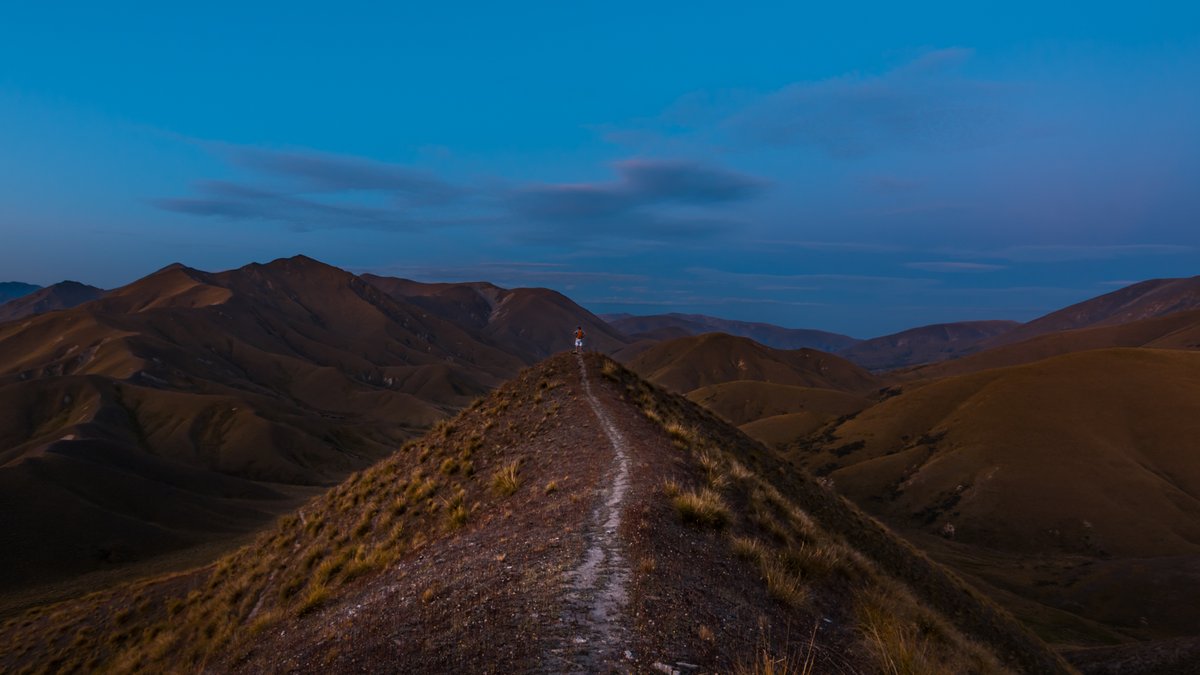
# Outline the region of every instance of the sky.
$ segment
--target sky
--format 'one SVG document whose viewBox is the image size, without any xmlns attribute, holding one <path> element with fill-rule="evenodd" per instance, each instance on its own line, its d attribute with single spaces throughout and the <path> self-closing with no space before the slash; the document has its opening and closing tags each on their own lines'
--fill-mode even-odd
<svg viewBox="0 0 1200 675">
<path fill-rule="evenodd" d="M 159 3 L 5 3 L 0 6 L 0 280 L 48 284 L 68 278 L 112 289 L 176 261 L 210 272 L 302 253 L 349 270 L 431 281 L 487 280 L 505 286 L 544 286 L 563 292 L 593 312 L 698 313 L 869 337 L 929 323 L 982 319 L 1027 319 L 1143 279 L 1200 275 L 1200 5 L 1189 2 L 770 3 L 520 2 L 502 3 Z"/>
</svg>

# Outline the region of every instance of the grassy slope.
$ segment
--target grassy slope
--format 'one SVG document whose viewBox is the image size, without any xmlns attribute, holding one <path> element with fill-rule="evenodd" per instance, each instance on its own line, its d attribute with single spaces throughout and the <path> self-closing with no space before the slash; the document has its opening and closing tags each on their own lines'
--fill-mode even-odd
<svg viewBox="0 0 1200 675">
<path fill-rule="evenodd" d="M 407 597 L 414 607 L 394 616 L 416 631 L 394 645 L 371 632 L 374 611 L 356 614 L 376 594 L 407 583 L 405 575 L 465 545 L 492 546 L 505 530 L 500 524 L 529 511 L 525 527 L 549 526 L 570 537 L 572 519 L 589 511 L 574 482 L 589 470 L 585 464 L 563 477 L 560 463 L 589 453 L 539 451 L 539 438 L 563 449 L 580 427 L 569 422 L 580 411 L 571 378 L 573 360 L 561 357 L 527 374 L 389 459 L 357 475 L 259 537 L 255 544 L 191 574 L 141 583 L 29 614 L 0 628 L 0 638 L 9 648 L 0 658 L 5 670 L 108 669 L 146 671 L 262 663 L 263 653 L 289 659 L 289 650 L 306 650 L 319 663 L 345 663 L 369 643 L 419 651 L 427 659 L 511 658 L 514 665 L 536 655 L 499 653 L 500 644 L 522 647 L 524 627 L 504 620 L 529 613 L 492 613 L 499 621 L 481 634 L 466 616 L 437 609 L 486 605 L 495 598 L 462 605 L 472 592 L 506 586 L 461 584 L 443 562 L 443 581 Z M 618 420 L 639 440 L 634 459 L 669 470 L 642 474 L 642 480 L 666 481 L 640 493 L 627 533 L 634 551 L 700 545 L 704 563 L 685 566 L 696 578 L 690 602 L 723 602 L 703 580 L 705 569 L 745 570 L 729 578 L 749 596 L 772 625 L 811 625 L 814 617 L 831 616 L 836 627 L 810 635 L 773 631 L 767 641 L 723 645 L 724 652 L 746 667 L 782 655 L 838 656 L 861 669 L 994 672 L 1000 661 L 1025 672 L 1065 672 L 1065 665 L 1000 611 L 829 490 L 778 462 L 769 451 L 684 399 L 666 394 L 598 356 L 592 360 L 593 372 L 603 371 L 609 383 L 597 382 Z M 648 640 L 707 641 L 706 634 L 668 603 L 644 605 L 661 615 L 644 627 Z M 635 606 L 679 585 L 643 556 L 632 581 Z M 358 636 L 350 642 L 317 638 L 325 625 Z M 753 614 L 721 612 L 726 619 L 759 626 Z M 547 579 L 520 586 L 535 594 L 551 585 Z M 677 624 L 690 627 L 687 640 L 668 629 Z M 292 645 L 285 636 L 314 635 Z M 449 559 L 474 564 L 460 553 Z"/>
<path fill-rule="evenodd" d="M 914 532 L 944 560 L 952 561 L 1003 590 L 1093 619 L 1123 633 L 1144 638 L 1193 632 L 1200 621 L 1195 602 L 1172 602 L 1181 598 L 1200 598 L 1200 577 L 1186 560 L 1200 551 L 1200 470 L 1189 441 L 1200 432 L 1200 353 L 1118 348 L 1069 354 L 1034 363 L 954 377 L 910 389 L 821 434 L 795 455 L 805 465 L 829 476 L 843 493 L 900 528 Z M 1035 612 L 1024 614 L 1054 639 L 1105 639 L 1106 632 Z"/>
</svg>

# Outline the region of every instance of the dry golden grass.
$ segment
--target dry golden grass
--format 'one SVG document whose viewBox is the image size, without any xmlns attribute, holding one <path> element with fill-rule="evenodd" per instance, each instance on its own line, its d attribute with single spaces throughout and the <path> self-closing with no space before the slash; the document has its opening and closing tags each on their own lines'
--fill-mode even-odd
<svg viewBox="0 0 1200 675">
<path fill-rule="evenodd" d="M 889 579 L 879 579 L 875 586 L 856 594 L 856 614 L 860 634 L 879 671 L 891 675 L 931 675 L 950 672 L 993 673 L 1006 673 L 993 654 L 963 635 L 941 616 L 917 603 L 908 589 Z"/>
<path fill-rule="evenodd" d="M 323 584 L 319 584 L 310 587 L 298 609 L 298 611 L 301 615 L 306 614 L 319 608 L 329 600 L 330 596 L 330 591 L 328 587 Z"/>
<path fill-rule="evenodd" d="M 507 496 L 513 494 L 519 489 L 521 481 L 518 472 L 519 462 L 515 461 L 497 470 L 493 475 L 492 480 L 492 488 L 499 496 Z"/>
<path fill-rule="evenodd" d="M 619 381 L 621 376 L 621 367 L 614 361 L 607 359 L 601 369 L 601 373 L 603 376 L 615 381 Z"/>
<path fill-rule="evenodd" d="M 808 591 L 801 578 L 776 557 L 765 557 L 760 563 L 760 568 L 769 594 L 773 597 L 794 608 L 799 608 L 804 606 L 808 599 Z"/>
<path fill-rule="evenodd" d="M 696 491 L 681 492 L 673 497 L 672 503 L 684 523 L 720 529 L 728 525 L 732 517 L 729 509 L 717 492 L 707 488 Z"/>
<path fill-rule="evenodd" d="M 694 431 L 681 423 L 669 421 L 662 425 L 664 429 L 676 444 L 680 447 L 687 448 L 696 440 L 696 435 Z"/>
<path fill-rule="evenodd" d="M 748 537 L 736 536 L 731 539 L 731 549 L 737 557 L 753 562 L 757 564 L 767 555 L 767 548 L 763 543 L 756 539 Z"/>
</svg>

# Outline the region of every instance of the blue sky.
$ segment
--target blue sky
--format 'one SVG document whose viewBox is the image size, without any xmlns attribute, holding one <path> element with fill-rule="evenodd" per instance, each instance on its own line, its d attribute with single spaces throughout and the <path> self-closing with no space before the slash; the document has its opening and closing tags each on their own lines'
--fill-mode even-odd
<svg viewBox="0 0 1200 675">
<path fill-rule="evenodd" d="M 106 287 L 121 285 L 174 261 L 213 271 L 302 252 L 345 268 L 429 280 L 476 280 L 553 287 L 598 312 L 697 312 L 870 336 L 926 323 L 981 318 L 1025 319 L 1143 278 L 1200 275 L 1200 11 L 1191 3 L 909 3 L 806 6 L 801 3 L 610 3 L 424 3 L 386 8 L 364 3 L 209 3 L 186 9 L 155 3 L 9 3 L 0 9 L 0 279 L 49 284 L 67 277 Z"/>
</svg>

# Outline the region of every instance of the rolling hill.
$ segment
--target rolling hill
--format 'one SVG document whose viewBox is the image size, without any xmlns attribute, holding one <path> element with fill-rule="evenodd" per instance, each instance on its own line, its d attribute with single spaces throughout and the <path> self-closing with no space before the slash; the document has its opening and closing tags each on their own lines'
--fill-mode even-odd
<svg viewBox="0 0 1200 675">
<path fill-rule="evenodd" d="M 878 388 L 880 380 L 857 366 L 837 356 L 811 349 L 779 350 L 764 346 L 749 339 L 720 333 L 710 333 L 660 343 L 642 352 L 629 361 L 628 366 L 643 377 L 676 392 L 685 393 L 707 386 L 743 380 L 862 393 Z"/>
<path fill-rule="evenodd" d="M 1200 310 L 1200 276 L 1185 278 L 1147 280 L 1070 306 L 1033 320 L 984 343 L 983 347 L 988 348 L 1022 341 L 1048 333 L 1092 327 L 1109 326 L 1143 320 L 1189 310 Z"/>
<path fill-rule="evenodd" d="M 838 355 L 870 370 L 880 371 L 952 359 L 976 351 L 980 343 L 1004 334 L 1018 327 L 1019 323 L 1011 321 L 973 321 L 930 325 L 862 341 L 837 351 Z"/>
<path fill-rule="evenodd" d="M 872 403 L 869 399 L 858 395 L 829 389 L 778 384 L 751 380 L 739 380 L 699 388 L 687 393 L 688 398 L 708 409 L 754 438 L 769 446 L 785 444 L 804 436 L 836 418 L 856 413 Z"/>
<path fill-rule="evenodd" d="M 528 371 L 426 436 L 351 478 L 263 533 L 253 544 L 196 571 L 144 581 L 19 617 L 0 626 L 0 668 L 7 671 L 236 672 L 322 671 L 499 672 L 817 671 L 822 672 L 1069 672 L 1067 665 L 1008 616 L 844 500 L 780 462 L 773 454 L 684 399 L 666 394 L 598 355 L 555 357 Z"/>
<path fill-rule="evenodd" d="M 98 298 L 104 293 L 102 289 L 72 281 L 64 281 L 38 290 L 0 305 L 0 323 L 14 320 L 35 314 L 62 309 L 67 309 Z"/>
<path fill-rule="evenodd" d="M 932 379 L 981 371 L 987 369 L 1029 363 L 1054 356 L 1088 350 L 1121 347 L 1139 347 L 1193 350 L 1200 349 L 1200 310 L 1189 310 L 1126 323 L 1048 333 L 1013 344 L 1004 345 L 954 360 L 891 373 L 891 377 L 903 380 Z"/>
<path fill-rule="evenodd" d="M 859 342 L 855 338 L 821 330 L 785 328 L 767 323 L 738 321 L 702 315 L 673 313 L 662 315 L 636 316 L 625 314 L 608 314 L 600 316 L 621 333 L 633 337 L 648 337 L 652 339 L 679 337 L 678 330 L 690 335 L 718 332 L 748 338 L 772 348 L 789 350 L 807 348 L 830 352 L 837 351 Z"/>
<path fill-rule="evenodd" d="M 942 560 L 993 587 L 1017 613 L 1053 640 L 1079 643 L 1172 637 L 1200 633 L 1200 466 L 1192 440 L 1200 436 L 1200 352 L 1155 349 L 1095 349 L 903 387 L 903 391 L 793 446 L 796 461 L 835 483 L 839 491 L 905 533 Z"/>
</svg>

